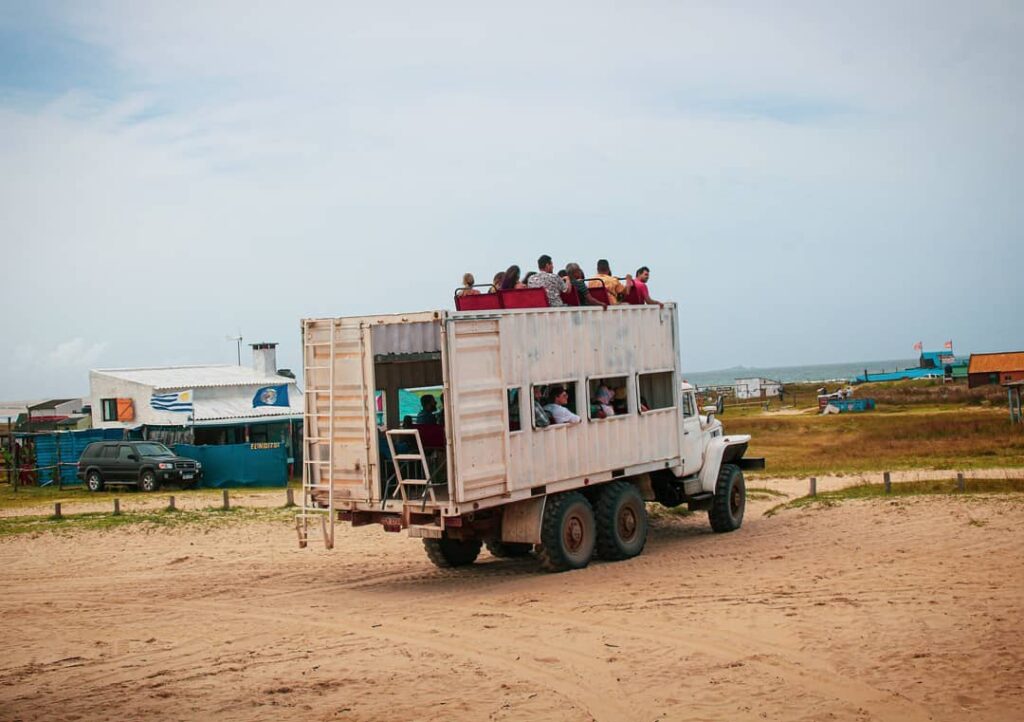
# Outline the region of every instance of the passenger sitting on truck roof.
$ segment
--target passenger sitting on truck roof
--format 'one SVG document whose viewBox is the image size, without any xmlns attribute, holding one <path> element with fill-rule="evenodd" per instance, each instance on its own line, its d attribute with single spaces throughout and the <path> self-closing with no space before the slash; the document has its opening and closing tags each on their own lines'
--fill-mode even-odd
<svg viewBox="0 0 1024 722">
<path fill-rule="evenodd" d="M 501 271 L 494 275 L 491 286 L 488 291 L 488 293 L 496 293 L 502 286 L 504 280 L 505 272 Z"/>
<path fill-rule="evenodd" d="M 436 398 L 431 394 L 425 394 L 420 399 L 422 407 L 415 420 L 415 424 L 437 424 L 437 405 Z"/>
<path fill-rule="evenodd" d="M 597 263 L 597 279 L 604 285 L 608 292 L 610 304 L 614 305 L 624 300 L 626 295 L 633 286 L 633 280 L 631 275 L 627 274 L 625 278 L 625 285 L 616 277 L 612 275 L 609 262 L 605 259 L 600 259 Z M 598 281 L 590 281 L 592 287 L 597 287 Z"/>
<path fill-rule="evenodd" d="M 503 290 L 509 290 L 526 288 L 525 284 L 520 282 L 520 276 L 521 272 L 519 266 L 513 264 L 505 271 L 502 283 L 500 287 Z"/>
<path fill-rule="evenodd" d="M 580 266 L 576 263 L 569 263 L 566 267 L 568 277 L 576 290 L 580 300 L 580 305 L 595 305 L 607 308 L 607 304 L 594 298 L 589 292 L 587 285 L 584 280 L 584 275 Z"/>
<path fill-rule="evenodd" d="M 545 409 L 543 405 L 543 387 L 539 386 L 533 386 L 533 402 L 534 424 L 534 428 L 543 428 L 551 425 L 551 417 Z"/>
<path fill-rule="evenodd" d="M 538 258 L 538 267 L 539 271 L 530 277 L 528 287 L 545 289 L 550 307 L 560 307 L 565 305 L 560 295 L 566 290 L 565 283 L 553 273 L 553 263 L 550 255 L 544 254 Z"/>
<path fill-rule="evenodd" d="M 636 276 L 633 280 L 633 284 L 637 291 L 638 300 L 640 304 L 665 306 L 662 302 L 656 300 L 651 297 L 647 285 L 650 275 L 650 269 L 646 266 L 642 266 L 636 271 Z"/>
<path fill-rule="evenodd" d="M 463 277 L 463 285 L 456 293 L 457 296 L 478 295 L 480 292 L 473 287 L 475 284 L 475 279 L 472 273 L 465 273 Z"/>
<path fill-rule="evenodd" d="M 575 424 L 581 422 L 581 418 L 566 407 L 569 399 L 569 394 L 564 386 L 556 385 L 548 389 L 548 403 L 544 408 L 551 416 L 555 425 L 560 424 Z"/>
</svg>

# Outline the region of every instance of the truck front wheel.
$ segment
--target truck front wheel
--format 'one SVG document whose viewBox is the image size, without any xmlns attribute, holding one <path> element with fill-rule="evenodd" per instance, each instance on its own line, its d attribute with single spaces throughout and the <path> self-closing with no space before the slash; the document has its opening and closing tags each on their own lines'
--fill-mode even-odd
<svg viewBox="0 0 1024 722">
<path fill-rule="evenodd" d="M 465 566 L 473 563 L 480 553 L 482 545 L 481 540 L 464 540 L 445 538 L 438 539 L 424 538 L 424 546 L 430 561 L 440 568 L 447 568 Z"/>
<path fill-rule="evenodd" d="M 577 492 L 567 492 L 550 496 L 546 499 L 541 531 L 541 544 L 537 551 L 542 567 L 548 571 L 557 572 L 586 567 L 593 554 L 596 541 L 596 525 L 593 509 L 585 497 Z"/>
<path fill-rule="evenodd" d="M 608 484 L 602 488 L 595 510 L 597 529 L 597 549 L 601 558 L 608 560 L 621 560 L 637 556 L 642 552 L 646 541 L 648 524 L 645 504 L 637 488 L 629 482 L 618 481 Z"/>
<path fill-rule="evenodd" d="M 733 531 L 741 527 L 745 508 L 745 483 L 742 471 L 738 466 L 731 464 L 723 464 L 718 475 L 712 508 L 708 511 L 709 521 L 714 532 L 721 533 Z"/>
</svg>

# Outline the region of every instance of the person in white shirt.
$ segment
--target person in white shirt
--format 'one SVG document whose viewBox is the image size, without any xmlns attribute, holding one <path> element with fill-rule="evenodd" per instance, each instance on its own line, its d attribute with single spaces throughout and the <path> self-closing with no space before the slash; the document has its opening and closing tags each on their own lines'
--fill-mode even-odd
<svg viewBox="0 0 1024 722">
<path fill-rule="evenodd" d="M 548 394 L 549 403 L 543 407 L 551 416 L 553 420 L 552 424 L 573 424 L 581 422 L 581 417 L 575 414 L 565 406 L 569 399 L 568 391 L 562 386 L 554 386 L 549 389 Z"/>
</svg>

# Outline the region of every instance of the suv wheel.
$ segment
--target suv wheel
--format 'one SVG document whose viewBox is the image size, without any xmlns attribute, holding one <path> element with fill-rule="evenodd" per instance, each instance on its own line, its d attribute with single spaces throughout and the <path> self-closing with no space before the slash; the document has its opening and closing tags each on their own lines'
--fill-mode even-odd
<svg viewBox="0 0 1024 722">
<path fill-rule="evenodd" d="M 157 491 L 159 488 L 159 484 L 156 478 L 155 472 L 151 470 L 145 470 L 140 477 L 140 487 L 142 491 L 147 492 Z"/>
<path fill-rule="evenodd" d="M 86 479 L 87 488 L 92 492 L 98 492 L 103 490 L 105 485 L 101 475 L 98 470 L 93 470 L 88 473 Z"/>
</svg>

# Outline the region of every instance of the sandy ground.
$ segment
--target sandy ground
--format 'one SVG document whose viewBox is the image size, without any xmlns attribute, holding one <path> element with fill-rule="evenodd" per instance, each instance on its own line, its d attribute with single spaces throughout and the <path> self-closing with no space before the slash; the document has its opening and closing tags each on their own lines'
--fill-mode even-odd
<svg viewBox="0 0 1024 722">
<path fill-rule="evenodd" d="M 729 535 L 712 535 L 704 515 L 658 517 L 643 556 L 560 575 L 541 574 L 533 561 L 497 561 L 485 553 L 475 566 L 459 571 L 438 571 L 427 562 L 419 541 L 369 528 L 339 527 L 337 549 L 297 549 L 293 530 L 283 523 L 264 522 L 146 532 L 134 527 L 0 540 L 0 720 L 180 719 L 271 720 L 492 719 L 567 720 L 1019 720 L 1024 706 L 1024 498 L 1018 496 L 922 497 L 858 502 L 761 516 L 775 500 L 752 500 L 744 528 Z"/>
</svg>

